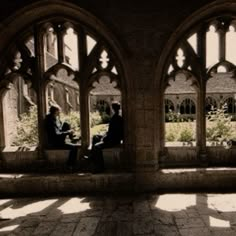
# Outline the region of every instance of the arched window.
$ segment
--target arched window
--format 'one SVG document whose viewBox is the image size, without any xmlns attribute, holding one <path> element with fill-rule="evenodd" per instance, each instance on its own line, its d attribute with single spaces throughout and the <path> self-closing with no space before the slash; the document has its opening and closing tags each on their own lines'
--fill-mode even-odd
<svg viewBox="0 0 236 236">
<path fill-rule="evenodd" d="M 207 113 L 216 109 L 217 108 L 217 104 L 215 99 L 209 96 L 207 97 L 206 98 L 206 103 L 205 107 L 206 113 Z"/>
<path fill-rule="evenodd" d="M 180 99 L 184 96 L 184 101 L 179 103 L 177 99 L 176 107 L 179 107 L 180 117 L 196 114 L 197 123 L 199 124 L 196 128 L 196 144 L 205 150 L 207 140 L 220 139 L 224 137 L 214 137 L 213 139 L 208 135 L 214 135 L 214 132 L 209 132 L 214 127 L 218 128 L 216 121 L 217 112 L 213 120 L 212 116 L 208 116 L 207 113 L 212 110 L 216 110 L 220 108 L 220 103 L 227 97 L 234 97 L 236 92 L 236 81 L 235 76 L 236 62 L 234 53 L 235 49 L 235 26 L 236 15 L 231 14 L 227 15 L 224 14 L 209 18 L 209 20 L 205 17 L 204 21 L 199 22 L 195 27 L 189 27 L 189 31 L 185 31 L 185 35 L 178 38 L 179 36 L 172 36 L 178 39 L 178 43 L 174 45 L 171 52 L 169 52 L 167 63 L 164 68 L 163 81 L 162 85 L 165 89 L 164 93 L 169 95 L 168 92 L 176 96 Z M 178 81 L 176 74 L 185 72 L 186 76 L 186 81 L 191 81 L 191 87 L 195 87 L 195 92 L 190 90 L 184 90 L 182 86 L 177 86 L 172 89 L 168 88 Z M 231 99 L 226 101 L 227 105 L 227 113 L 235 114 L 235 109 L 234 100 Z M 185 99 L 187 96 L 190 99 Z"/>
<path fill-rule="evenodd" d="M 99 111 L 99 113 L 104 113 L 108 115 L 110 115 L 111 112 L 110 105 L 106 100 L 98 100 L 95 106 L 97 111 Z"/>
<path fill-rule="evenodd" d="M 230 97 L 226 99 L 223 104 L 225 104 L 225 112 L 231 114 L 232 114 L 236 113 L 236 100 L 232 97 Z"/>
<path fill-rule="evenodd" d="M 196 119 L 195 115 L 196 111 L 196 106 L 192 99 L 188 98 L 189 94 L 191 98 L 196 99 L 196 92 L 194 86 L 194 77 L 189 70 L 182 70 L 181 67 L 184 67 L 186 62 L 185 59 L 185 55 L 182 49 L 178 49 L 173 65 L 176 66 L 176 71 L 173 66 L 169 67 L 167 78 L 168 83 L 166 84 L 165 97 L 165 112 L 169 112 L 165 114 L 165 136 L 166 146 L 175 146 L 185 141 L 193 141 L 196 135 L 191 131 L 195 130 L 195 122 L 192 122 Z M 170 109 L 174 107 L 173 100 L 176 105 L 176 109 Z M 168 102 L 169 98 L 173 101 Z"/>
<path fill-rule="evenodd" d="M 180 106 L 180 114 L 194 114 L 196 113 L 196 109 L 195 104 L 191 99 L 187 98 L 183 100 Z"/>
<path fill-rule="evenodd" d="M 165 112 L 166 114 L 170 112 L 175 112 L 175 110 L 173 102 L 169 99 L 165 99 Z"/>
<path fill-rule="evenodd" d="M 77 16 L 68 17 L 58 15 L 58 16 L 34 20 L 32 24 L 22 31 L 22 33 L 4 52 L 10 59 L 8 64 L 1 65 L 2 84 L 1 84 L 4 115 L 3 121 L 5 127 L 4 132 L 4 141 L 2 141 L 2 146 L 9 146 L 13 142 L 12 131 L 7 128 L 18 122 L 23 122 L 21 115 L 31 111 L 30 107 L 34 107 L 34 130 L 40 132 L 30 133 L 36 136 L 33 144 L 43 148 L 44 138 L 45 133 L 43 122 L 45 116 L 49 108 L 53 104 L 58 104 L 62 110 L 62 115 L 66 120 L 71 114 L 78 120 L 76 129 L 81 137 L 81 142 L 84 147 L 89 146 L 90 134 L 90 129 L 89 96 L 94 83 L 99 82 L 100 78 L 105 77 L 109 78 L 111 83 L 116 83 L 116 87 L 122 92 L 121 81 L 122 67 L 113 47 L 108 35 L 102 35 L 97 30 L 92 28 L 91 24 L 86 24 L 76 18 Z M 7 117 L 9 113 L 7 109 L 11 109 L 15 111 L 15 116 Z M 109 94 L 111 101 L 117 98 L 117 94 Z M 23 145 L 26 143 L 21 142 L 16 145 Z M 109 112 L 107 107 L 106 113 L 110 113 Z M 12 101 L 10 106 L 9 99 Z M 83 114 L 82 118 L 79 114 Z M 121 92 L 118 97 L 120 98 Z"/>
</svg>

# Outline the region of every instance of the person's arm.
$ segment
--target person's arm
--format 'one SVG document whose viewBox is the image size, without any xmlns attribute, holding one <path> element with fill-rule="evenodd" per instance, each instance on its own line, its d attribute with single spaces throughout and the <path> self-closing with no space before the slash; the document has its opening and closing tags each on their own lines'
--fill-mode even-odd
<svg viewBox="0 0 236 236">
<path fill-rule="evenodd" d="M 61 131 L 59 127 L 57 126 L 54 127 L 54 128 L 56 135 L 65 135 L 69 134 L 73 132 L 73 130 Z"/>
<path fill-rule="evenodd" d="M 62 124 L 60 120 L 58 120 L 54 122 L 54 130 L 55 134 L 59 136 L 63 135 L 67 135 L 72 133 L 73 132 L 70 128 L 70 130 L 63 130 L 62 128 Z"/>
</svg>

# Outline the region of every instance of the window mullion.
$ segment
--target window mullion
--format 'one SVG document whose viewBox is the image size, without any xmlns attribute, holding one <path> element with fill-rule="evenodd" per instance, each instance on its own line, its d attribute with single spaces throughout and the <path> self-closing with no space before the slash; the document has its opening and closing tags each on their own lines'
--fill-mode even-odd
<svg viewBox="0 0 236 236">
<path fill-rule="evenodd" d="M 58 63 L 62 63 L 65 62 L 65 54 L 64 41 L 65 29 L 61 27 L 63 26 L 59 25 L 60 26 L 56 27 L 56 31 L 58 42 L 58 49 L 57 47 L 58 53 Z"/>
<path fill-rule="evenodd" d="M 225 30 L 221 29 L 219 31 L 219 46 L 220 44 L 219 49 L 219 60 L 221 61 L 225 61 L 225 57 L 226 41 L 226 34 Z"/>
<path fill-rule="evenodd" d="M 200 59 L 201 57 L 201 62 L 203 70 L 205 71 L 206 65 L 206 32 L 207 26 L 204 25 L 199 31 L 197 35 L 197 50 L 199 57 Z"/>
<path fill-rule="evenodd" d="M 87 55 L 87 50 L 86 35 L 84 31 L 80 26 L 77 30 L 78 32 L 79 38 L 78 42 L 79 46 L 78 44 L 79 53 L 78 51 L 79 61 L 79 68 L 80 70 L 83 69 L 84 64 L 85 66 L 85 62 Z"/>
<path fill-rule="evenodd" d="M 34 74 L 35 72 L 34 77 L 37 96 L 38 117 L 38 130 L 39 138 L 38 136 L 39 144 L 38 142 L 39 153 L 39 157 L 42 157 L 42 153 L 44 136 L 44 128 L 43 123 L 46 112 L 46 101 L 45 90 L 44 86 L 43 77 L 45 69 L 44 54 L 44 44 L 43 46 L 44 38 L 44 33 L 43 29 L 39 26 L 37 26 L 36 25 L 34 34 L 35 40 L 35 56 L 36 64 Z"/>
</svg>

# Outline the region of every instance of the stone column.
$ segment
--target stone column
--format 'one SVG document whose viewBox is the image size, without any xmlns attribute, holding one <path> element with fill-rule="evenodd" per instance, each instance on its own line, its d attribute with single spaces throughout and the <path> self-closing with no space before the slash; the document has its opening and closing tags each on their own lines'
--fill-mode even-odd
<svg viewBox="0 0 236 236">
<path fill-rule="evenodd" d="M 90 141 L 90 137 L 89 132 L 90 134 L 89 114 L 89 105 L 88 98 L 89 100 L 89 95 L 85 87 L 81 82 L 80 87 L 80 125 L 81 129 L 82 145 L 82 150 L 86 150 L 88 148 Z"/>
<path fill-rule="evenodd" d="M 5 106 L 3 100 L 5 92 L 5 88 L 3 92 L 3 90 L 0 91 L 0 100 L 1 98 L 0 106 L 0 128 L 2 132 L 0 132 L 0 151 L 4 150 L 3 149 L 6 145 L 5 134 L 6 136 L 5 125 L 4 114 L 6 114 L 5 111 Z"/>
<path fill-rule="evenodd" d="M 224 24 L 219 30 L 219 59 L 220 61 L 224 61 L 225 60 L 226 50 L 225 51 L 226 47 L 226 29 L 227 29 Z"/>
<path fill-rule="evenodd" d="M 44 120 L 46 112 L 46 98 L 44 82 L 44 73 L 45 67 L 44 60 L 44 47 L 43 43 L 44 33 L 43 29 L 39 25 L 35 27 L 35 30 L 34 34 L 35 40 L 35 69 L 33 77 L 34 79 L 33 84 L 37 94 L 38 116 L 38 137 L 39 141 L 38 146 L 38 157 L 39 159 L 43 158 L 44 139 L 45 135 Z"/>
<path fill-rule="evenodd" d="M 197 48 L 199 57 L 203 60 L 201 60 L 200 77 L 201 75 L 199 89 L 197 92 L 197 125 L 196 129 L 197 129 L 196 133 L 197 135 L 196 140 L 196 144 L 198 151 L 198 156 L 200 160 L 203 165 L 207 165 L 206 141 L 206 117 L 205 110 L 206 88 L 206 84 L 207 80 L 206 67 L 206 27 L 208 26 L 203 26 L 198 33 Z"/>
</svg>

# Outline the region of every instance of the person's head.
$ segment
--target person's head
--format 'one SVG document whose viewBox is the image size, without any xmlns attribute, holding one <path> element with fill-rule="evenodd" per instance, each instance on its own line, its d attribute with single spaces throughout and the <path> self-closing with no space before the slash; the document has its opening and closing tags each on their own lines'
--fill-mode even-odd
<svg viewBox="0 0 236 236">
<path fill-rule="evenodd" d="M 55 116 L 55 117 L 59 115 L 61 109 L 60 108 L 58 105 L 52 105 L 49 110 L 49 113 L 54 116 Z"/>
<path fill-rule="evenodd" d="M 112 101 L 112 108 L 116 114 L 117 113 L 118 113 L 120 109 L 120 103 L 118 101 L 114 101 L 113 103 Z"/>
</svg>

